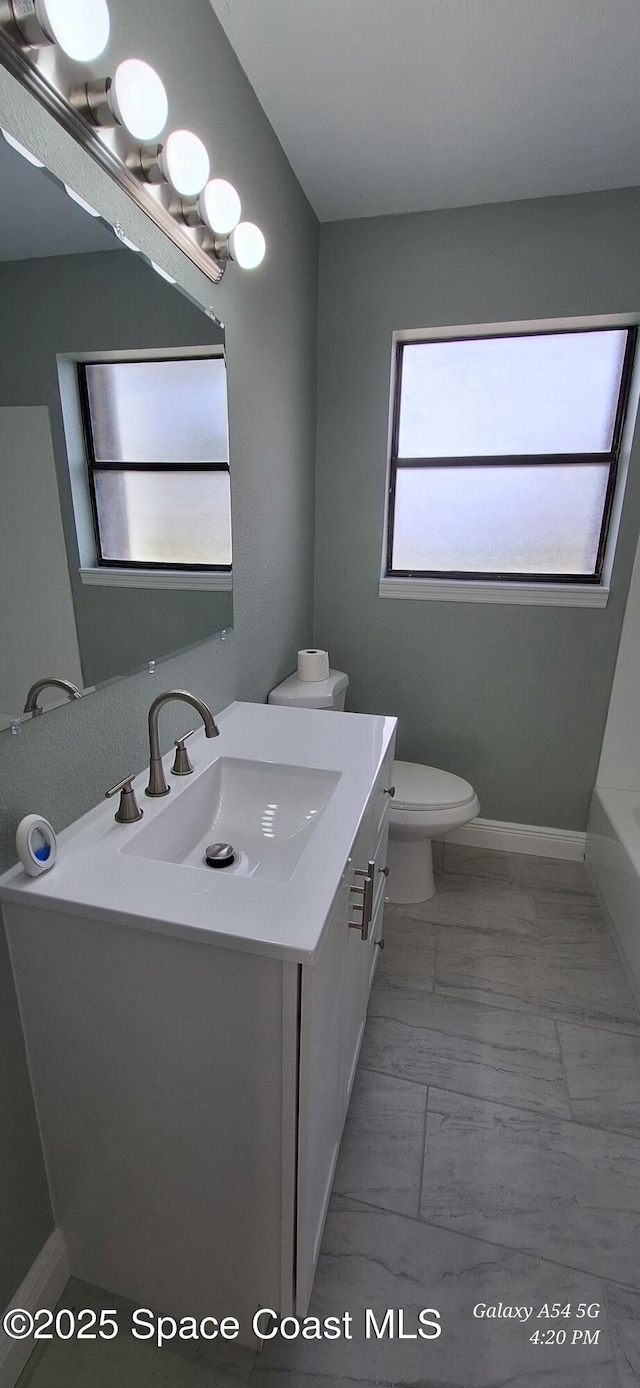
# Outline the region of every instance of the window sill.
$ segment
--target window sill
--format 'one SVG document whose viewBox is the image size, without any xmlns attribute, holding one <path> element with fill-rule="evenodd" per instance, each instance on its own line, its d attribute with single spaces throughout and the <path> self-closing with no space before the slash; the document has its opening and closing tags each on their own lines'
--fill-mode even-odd
<svg viewBox="0 0 640 1388">
<path fill-rule="evenodd" d="M 437 601 L 603 608 L 607 606 L 610 589 L 604 586 L 497 582 L 399 578 L 382 577 L 379 586 L 379 596 L 383 598 Z"/>
<path fill-rule="evenodd" d="M 81 568 L 79 572 L 81 581 L 84 585 L 95 586 L 138 588 L 146 589 L 232 591 L 232 574 L 228 572 L 201 572 L 191 571 L 100 568 L 95 568 Z"/>
</svg>

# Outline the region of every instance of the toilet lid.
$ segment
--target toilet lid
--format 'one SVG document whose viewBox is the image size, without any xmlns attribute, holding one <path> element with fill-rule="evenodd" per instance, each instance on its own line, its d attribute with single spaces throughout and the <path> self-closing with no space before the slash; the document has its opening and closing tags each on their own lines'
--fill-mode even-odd
<svg viewBox="0 0 640 1388">
<path fill-rule="evenodd" d="M 467 804 L 475 798 L 474 788 L 465 780 L 451 773 L 432 767 L 405 761 L 393 761 L 393 780 L 396 790 L 393 807 L 404 810 L 451 809 Z"/>
</svg>

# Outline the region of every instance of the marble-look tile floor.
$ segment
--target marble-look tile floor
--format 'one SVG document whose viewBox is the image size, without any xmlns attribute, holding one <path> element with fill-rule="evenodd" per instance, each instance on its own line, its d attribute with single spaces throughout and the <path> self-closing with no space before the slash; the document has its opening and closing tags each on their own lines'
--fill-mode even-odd
<svg viewBox="0 0 640 1388">
<path fill-rule="evenodd" d="M 352 1339 L 268 1343 L 259 1355 L 180 1355 L 128 1340 L 83 1357 L 77 1344 L 54 1345 L 30 1360 L 19 1388 L 106 1388 L 114 1383 L 154 1388 L 302 1388 L 561 1388 L 640 1388 L 640 1019 L 584 865 L 446 845 L 439 861 L 438 892 L 430 903 L 386 909 L 385 934 L 315 1282 L 311 1312 L 319 1317 L 352 1313 Z M 421 1308 L 438 1309 L 443 1333 L 435 1340 L 365 1336 L 366 1309 L 380 1322 L 390 1307 L 404 1309 L 406 1333 L 415 1333 Z M 477 1305 L 533 1308 L 528 1319 L 473 1317 Z M 103 1295 L 71 1283 L 65 1297 L 83 1298 Z M 555 1318 L 537 1317 L 542 1307 L 571 1308 Z"/>
</svg>

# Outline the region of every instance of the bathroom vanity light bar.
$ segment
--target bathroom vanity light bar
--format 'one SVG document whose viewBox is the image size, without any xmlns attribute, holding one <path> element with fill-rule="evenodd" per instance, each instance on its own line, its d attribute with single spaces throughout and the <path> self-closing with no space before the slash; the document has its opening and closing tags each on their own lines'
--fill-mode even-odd
<svg viewBox="0 0 640 1388">
<path fill-rule="evenodd" d="M 241 219 L 241 201 L 233 185 L 221 177 L 210 178 L 210 159 L 204 143 L 193 131 L 182 129 L 170 130 L 162 144 L 158 142 L 168 123 L 169 103 L 162 79 L 152 67 L 140 58 L 128 58 L 119 63 L 111 77 L 69 81 L 69 62 L 44 67 L 39 64 L 39 52 L 48 48 L 73 63 L 92 64 L 106 49 L 111 28 L 107 0 L 0 0 L 0 61 L 24 82 L 75 137 L 86 147 L 165 232 L 215 282 L 219 281 L 229 259 L 244 269 L 254 269 L 263 261 L 267 242 L 257 225 Z M 119 155 L 113 142 L 102 139 L 100 132 L 120 130 L 127 145 Z M 166 195 L 155 195 L 164 187 Z"/>
</svg>

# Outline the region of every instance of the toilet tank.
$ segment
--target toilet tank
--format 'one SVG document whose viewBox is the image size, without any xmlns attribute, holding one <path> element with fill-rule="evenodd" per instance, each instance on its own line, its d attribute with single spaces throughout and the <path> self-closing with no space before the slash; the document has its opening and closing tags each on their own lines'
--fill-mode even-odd
<svg viewBox="0 0 640 1388">
<path fill-rule="evenodd" d="M 306 707 L 338 711 L 344 711 L 346 692 L 349 682 L 348 676 L 343 672 L 330 669 L 328 679 L 316 682 L 305 682 L 298 679 L 297 674 L 293 674 L 271 691 L 268 700 L 269 704 Z"/>
</svg>

